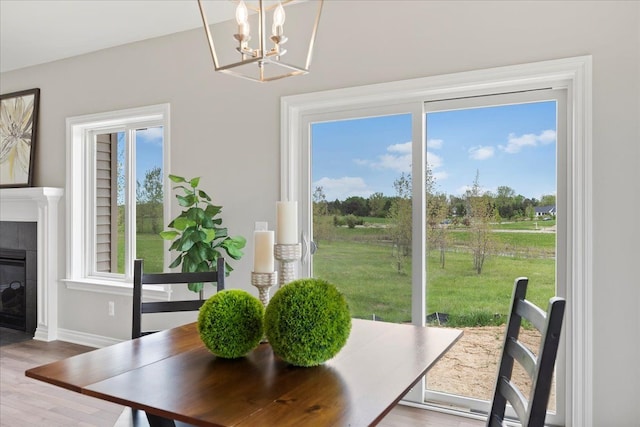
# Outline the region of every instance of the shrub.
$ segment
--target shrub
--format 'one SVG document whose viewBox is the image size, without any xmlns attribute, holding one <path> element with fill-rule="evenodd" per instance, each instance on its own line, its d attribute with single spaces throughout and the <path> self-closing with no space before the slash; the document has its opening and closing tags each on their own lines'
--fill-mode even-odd
<svg viewBox="0 0 640 427">
<path fill-rule="evenodd" d="M 357 225 L 363 225 L 364 221 L 360 218 L 359 218 L 352 214 L 346 216 L 345 220 L 348 227 L 348 228 L 353 229 Z"/>
<path fill-rule="evenodd" d="M 345 298 L 334 285 L 322 280 L 310 278 L 293 281 L 278 291 L 271 300 L 265 312 L 264 326 L 266 335 L 276 355 L 292 365 L 305 367 L 319 365 L 335 356 L 345 344 L 351 329 L 351 318 L 349 308 Z"/>
<path fill-rule="evenodd" d="M 215 355 L 224 358 L 236 358 L 244 356 L 258 345 L 263 336 L 263 323 L 264 307 L 258 299 L 247 292 L 242 290 L 225 290 L 217 293 L 208 299 L 201 307 L 198 318 L 198 329 L 201 339 L 207 348 Z"/>
</svg>

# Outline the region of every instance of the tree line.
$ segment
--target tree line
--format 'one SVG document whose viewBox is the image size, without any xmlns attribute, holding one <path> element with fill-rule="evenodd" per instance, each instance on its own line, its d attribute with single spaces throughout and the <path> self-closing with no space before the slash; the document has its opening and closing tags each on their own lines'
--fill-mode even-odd
<svg viewBox="0 0 640 427">
<path fill-rule="evenodd" d="M 498 186 L 496 193 L 484 191 L 480 184 L 480 174 L 477 170 L 474 182 L 462 196 L 449 195 L 437 191 L 436 180 L 428 166 L 425 175 L 427 238 L 428 249 L 439 251 L 441 268 L 445 268 L 447 250 L 450 243 L 450 226 L 461 226 L 468 230 L 470 237 L 468 248 L 473 257 L 473 269 L 480 275 L 486 259 L 493 250 L 495 242 L 491 230 L 491 224 L 506 220 L 515 221 L 535 218 L 535 207 L 556 205 L 555 195 L 545 195 L 538 199 L 525 197 L 508 186 Z M 347 218 L 342 222 L 351 228 L 358 224 L 357 217 L 375 217 L 388 219 L 388 233 L 391 239 L 395 267 L 399 273 L 403 272 L 411 253 L 412 223 L 412 194 L 411 175 L 403 174 L 394 181 L 395 196 L 386 196 L 381 193 L 374 193 L 368 198 L 356 196 L 349 197 L 344 200 L 327 201 L 322 186 L 316 187 L 313 194 L 314 226 L 314 240 L 329 237 L 331 224 L 325 218 L 333 216 L 333 226 L 341 225 L 339 218 Z"/>
</svg>

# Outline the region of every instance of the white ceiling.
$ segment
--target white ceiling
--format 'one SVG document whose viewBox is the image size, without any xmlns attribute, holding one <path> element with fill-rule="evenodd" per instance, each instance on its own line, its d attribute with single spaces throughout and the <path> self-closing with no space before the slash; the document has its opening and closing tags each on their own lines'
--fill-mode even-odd
<svg viewBox="0 0 640 427">
<path fill-rule="evenodd" d="M 137 41 L 200 27 L 202 23 L 197 0 L 0 0 L 0 73 Z M 234 4 L 227 0 L 208 1 L 208 19 L 211 23 L 233 18 Z M 215 17 L 211 12 L 215 6 Z"/>
</svg>

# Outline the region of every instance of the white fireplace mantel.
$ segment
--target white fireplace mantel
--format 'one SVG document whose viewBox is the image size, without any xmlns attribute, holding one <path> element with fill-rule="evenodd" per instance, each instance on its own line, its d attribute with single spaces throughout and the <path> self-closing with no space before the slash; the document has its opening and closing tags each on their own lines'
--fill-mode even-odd
<svg viewBox="0 0 640 427">
<path fill-rule="evenodd" d="M 58 203 L 64 192 L 62 188 L 42 187 L 30 187 L 26 188 L 0 188 L 0 221 L 31 222 L 37 222 L 37 325 L 34 338 L 45 341 L 52 341 L 57 339 L 58 297 L 58 284 L 59 280 L 58 271 Z"/>
</svg>

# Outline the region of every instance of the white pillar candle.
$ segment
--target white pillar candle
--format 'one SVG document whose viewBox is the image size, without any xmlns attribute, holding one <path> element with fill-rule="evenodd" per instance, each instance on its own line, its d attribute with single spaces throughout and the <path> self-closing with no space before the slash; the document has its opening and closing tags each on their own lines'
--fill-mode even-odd
<svg viewBox="0 0 640 427">
<path fill-rule="evenodd" d="M 281 244 L 298 244 L 298 225 L 297 202 L 281 202 L 277 202 L 277 212 L 276 235 L 276 243 Z"/>
<path fill-rule="evenodd" d="M 254 232 L 254 263 L 253 272 L 258 273 L 274 273 L 274 253 L 273 249 L 274 243 L 274 232 L 267 229 L 267 222 L 256 222 L 256 228 Z"/>
</svg>

